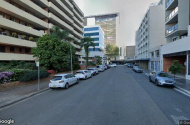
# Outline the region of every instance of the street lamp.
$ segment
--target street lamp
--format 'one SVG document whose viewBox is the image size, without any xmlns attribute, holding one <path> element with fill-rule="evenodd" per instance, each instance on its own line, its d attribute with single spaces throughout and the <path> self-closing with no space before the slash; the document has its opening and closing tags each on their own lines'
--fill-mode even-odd
<svg viewBox="0 0 190 125">
<path fill-rule="evenodd" d="M 71 43 L 68 44 L 70 44 L 70 48 L 71 60 L 71 74 L 73 74 L 73 70 L 72 61 L 72 54 Z"/>
</svg>

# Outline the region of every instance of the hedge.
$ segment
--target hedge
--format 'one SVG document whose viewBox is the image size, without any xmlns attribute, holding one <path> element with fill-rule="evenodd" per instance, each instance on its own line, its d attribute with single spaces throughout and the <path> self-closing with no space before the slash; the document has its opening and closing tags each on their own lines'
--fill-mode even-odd
<svg viewBox="0 0 190 125">
<path fill-rule="evenodd" d="M 39 79 L 38 78 L 38 71 L 37 70 L 33 70 L 31 71 L 27 71 L 23 74 L 20 76 L 19 76 L 18 80 L 21 82 L 27 82 L 35 80 Z M 40 78 L 45 78 L 49 76 L 49 73 L 48 72 L 44 70 L 40 70 Z"/>
</svg>

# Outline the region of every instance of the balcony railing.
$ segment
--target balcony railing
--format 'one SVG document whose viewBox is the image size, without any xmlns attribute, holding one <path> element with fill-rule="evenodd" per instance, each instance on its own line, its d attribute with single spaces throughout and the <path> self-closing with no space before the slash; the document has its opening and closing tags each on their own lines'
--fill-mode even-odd
<svg viewBox="0 0 190 125">
<path fill-rule="evenodd" d="M 166 17 L 166 22 L 176 15 L 177 12 L 178 14 L 178 7 L 177 7 L 169 14 L 170 15 Z"/>
<path fill-rule="evenodd" d="M 166 31 L 166 35 L 168 35 L 177 30 L 178 28 L 178 24 L 175 25 L 167 30 Z"/>
<path fill-rule="evenodd" d="M 167 8 L 175 1 L 173 0 L 168 0 L 168 2 L 166 4 L 166 8 Z"/>
</svg>

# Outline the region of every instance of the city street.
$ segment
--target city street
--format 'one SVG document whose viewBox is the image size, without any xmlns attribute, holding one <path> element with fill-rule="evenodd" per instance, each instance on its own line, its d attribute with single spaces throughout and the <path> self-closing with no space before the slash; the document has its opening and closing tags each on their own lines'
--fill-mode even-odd
<svg viewBox="0 0 190 125">
<path fill-rule="evenodd" d="M 177 125 L 180 120 L 190 120 L 190 110 L 189 106 L 190 102 L 190 98 L 187 96 L 182 94 L 170 87 L 159 87 L 149 82 L 148 78 L 146 75 L 133 72 L 132 69 L 128 68 L 124 66 L 118 66 L 115 68 L 111 68 L 87 80 L 81 80 L 80 83 L 73 86 L 66 90 L 64 89 L 57 89 L 49 90 L 40 94 L 27 99 L 23 101 L 2 109 L 0 109 L 0 119 L 13 119 L 16 125 Z"/>
</svg>

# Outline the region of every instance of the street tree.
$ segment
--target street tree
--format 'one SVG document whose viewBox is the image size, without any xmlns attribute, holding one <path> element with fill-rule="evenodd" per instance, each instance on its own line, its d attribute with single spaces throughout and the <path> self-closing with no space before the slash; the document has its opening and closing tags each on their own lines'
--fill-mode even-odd
<svg viewBox="0 0 190 125">
<path fill-rule="evenodd" d="M 88 61 L 90 50 L 89 52 L 89 47 L 92 46 L 95 48 L 95 45 L 93 41 L 94 41 L 94 39 L 90 37 L 85 37 L 81 39 L 81 48 L 85 47 L 84 48 L 85 52 L 86 66 L 87 68 L 88 66 Z"/>
<path fill-rule="evenodd" d="M 102 63 L 102 57 L 98 56 L 95 56 L 96 60 L 96 65 L 101 65 Z"/>
<path fill-rule="evenodd" d="M 40 64 L 46 68 L 46 69 L 50 69 L 58 71 L 61 71 L 70 69 L 71 64 L 70 66 L 71 53 L 72 51 L 72 60 L 75 64 L 75 53 L 76 51 L 74 47 L 71 47 L 67 41 L 72 40 L 74 40 L 73 39 L 69 37 L 69 33 L 67 31 L 63 30 L 62 30 L 58 27 L 54 27 L 53 33 L 44 35 L 38 39 L 37 43 L 37 47 L 32 49 L 32 54 L 33 52 L 34 57 L 38 57 L 40 60 Z"/>
<path fill-rule="evenodd" d="M 116 57 L 119 56 L 119 47 L 118 47 L 114 44 L 107 44 L 105 49 L 106 51 L 106 55 L 107 55 L 109 60 L 113 58 L 116 60 Z"/>
<path fill-rule="evenodd" d="M 181 64 L 180 64 L 178 60 L 174 60 L 172 65 L 170 66 L 169 71 L 174 75 L 174 79 L 175 79 L 175 75 L 178 73 L 180 73 L 186 68 Z"/>
</svg>

